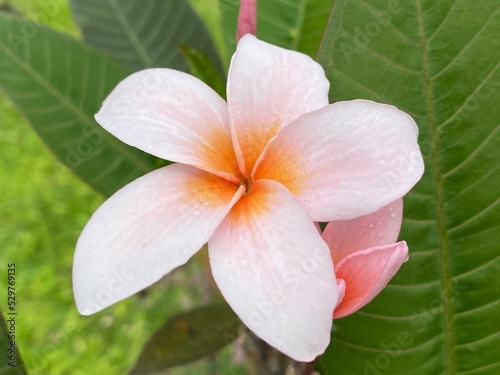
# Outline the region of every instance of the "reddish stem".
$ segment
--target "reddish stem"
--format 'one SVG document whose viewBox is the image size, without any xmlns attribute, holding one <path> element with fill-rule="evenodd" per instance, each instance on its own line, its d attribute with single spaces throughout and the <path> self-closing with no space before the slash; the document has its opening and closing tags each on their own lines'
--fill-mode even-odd
<svg viewBox="0 0 500 375">
<path fill-rule="evenodd" d="M 256 35 L 257 30 L 257 0 L 241 0 L 240 8 L 239 12 L 237 30 L 237 42 L 246 34 Z"/>
</svg>

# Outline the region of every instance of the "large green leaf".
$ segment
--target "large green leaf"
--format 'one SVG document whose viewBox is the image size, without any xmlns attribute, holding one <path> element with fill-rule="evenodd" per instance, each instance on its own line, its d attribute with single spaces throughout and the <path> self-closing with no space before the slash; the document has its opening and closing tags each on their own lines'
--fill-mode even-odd
<svg viewBox="0 0 500 375">
<path fill-rule="evenodd" d="M 258 18 L 257 33 L 259 38 L 267 42 L 290 49 L 301 51 L 315 58 L 328 18 L 333 0 L 266 0 L 258 2 Z M 219 0 L 225 39 L 230 54 L 234 53 L 236 42 L 236 30 L 239 0 Z"/>
<path fill-rule="evenodd" d="M 8 309 L 7 317 L 4 316 L 0 309 L 0 348 L 2 355 L 2 361 L 0 364 L 0 375 L 26 375 L 27 373 L 25 366 L 17 346 L 17 339 L 19 327 L 18 316 L 14 308 L 12 309 Z M 9 305 L 10 307 L 14 305 Z"/>
<path fill-rule="evenodd" d="M 228 344 L 236 338 L 238 329 L 241 322 L 228 305 L 224 303 L 215 303 L 210 305 L 199 307 L 190 311 L 182 313 L 166 321 L 163 326 L 159 328 L 145 346 L 131 374 L 135 375 L 163 373 L 167 369 L 193 361 L 212 353 Z"/>
<path fill-rule="evenodd" d="M 36 131 L 61 161 L 73 169 L 75 173 L 101 193 L 109 195 L 130 181 L 156 167 L 156 159 L 122 143 L 101 128 L 95 121 L 93 117 L 100 107 L 104 98 L 126 74 L 119 66 L 90 48 L 73 39 L 53 31 L 43 26 L 0 13 L 0 87 L 28 120 Z"/>
<path fill-rule="evenodd" d="M 186 71 L 188 67 L 179 48 L 182 44 L 198 50 L 210 58 L 222 72 L 218 55 L 207 30 L 199 17 L 190 6 L 186 0 L 121 0 L 71 0 L 72 11 L 76 21 L 81 28 L 86 41 L 98 48 L 108 53 L 132 72 L 146 68 L 165 67 Z"/>
<path fill-rule="evenodd" d="M 330 348 L 320 362 L 324 374 L 436 374 L 491 375 L 500 373 L 500 287 L 499 283 L 500 183 L 500 89 L 500 9 L 498 0 L 449 0 L 437 1 L 336 0 L 319 55 L 319 62 L 323 65 L 332 84 L 331 101 L 366 98 L 395 105 L 412 115 L 419 125 L 421 147 L 425 157 L 426 171 L 422 181 L 405 197 L 405 217 L 401 238 L 408 240 L 411 251 L 409 260 L 386 290 L 366 308 L 350 317 L 337 321 Z"/>
</svg>

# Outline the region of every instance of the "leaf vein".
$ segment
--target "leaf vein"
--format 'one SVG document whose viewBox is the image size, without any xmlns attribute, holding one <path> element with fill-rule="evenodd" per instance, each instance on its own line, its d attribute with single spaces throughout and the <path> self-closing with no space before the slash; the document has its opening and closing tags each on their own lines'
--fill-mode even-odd
<svg viewBox="0 0 500 375">
<path fill-rule="evenodd" d="M 464 273 L 462 273 L 453 277 L 454 280 L 461 279 L 462 277 L 469 276 L 485 269 L 489 268 L 491 265 L 496 263 L 496 262 L 500 257 L 500 255 L 499 255 L 485 263 L 475 268 Z"/>
<path fill-rule="evenodd" d="M 451 233 L 455 232 L 461 228 L 475 221 L 486 214 L 494 208 L 500 203 L 500 197 L 499 197 L 492 203 L 474 215 L 470 217 L 466 220 L 452 228 L 448 230 Z"/>
<path fill-rule="evenodd" d="M 493 75 L 496 71 L 500 65 L 500 61 L 485 78 L 481 81 L 473 92 L 466 98 L 461 106 L 445 121 L 440 125 L 439 124 L 438 129 L 440 129 L 444 127 L 458 116 L 460 115 L 460 114 L 467 105 L 475 96 L 485 85 Z"/>
<path fill-rule="evenodd" d="M 443 173 L 443 178 L 446 178 L 451 175 L 458 171 L 470 161 L 474 159 L 479 152 L 484 149 L 484 148 L 491 140 L 495 136 L 497 132 L 500 128 L 500 124 L 498 124 L 495 128 L 485 140 L 466 158 L 456 166 L 444 174 Z"/>
<path fill-rule="evenodd" d="M 131 26 L 129 22 L 126 18 L 120 7 L 115 0 L 107 0 L 110 6 L 117 17 L 117 20 L 121 26 L 134 49 L 136 50 L 139 57 L 145 66 L 150 68 L 154 67 L 154 64 L 150 57 L 145 50 Z"/>
<path fill-rule="evenodd" d="M 439 72 L 432 77 L 431 80 L 434 80 L 443 74 L 462 56 L 474 43 L 480 36 L 484 30 L 488 27 L 491 21 L 496 15 L 498 11 L 500 8 L 497 8 L 495 12 L 493 12 L 486 22 L 470 41 L 462 48 L 455 58 L 454 58 Z"/>
</svg>

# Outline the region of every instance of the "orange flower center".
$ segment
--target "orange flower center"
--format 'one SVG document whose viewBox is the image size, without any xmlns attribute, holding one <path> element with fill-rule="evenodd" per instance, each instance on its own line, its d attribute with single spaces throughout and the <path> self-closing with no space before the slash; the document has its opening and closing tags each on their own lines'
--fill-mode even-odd
<svg viewBox="0 0 500 375">
<path fill-rule="evenodd" d="M 248 195 L 250 193 L 252 186 L 252 181 L 253 183 L 252 177 L 248 176 L 246 177 L 242 177 L 240 180 L 240 185 L 244 186 L 245 187 L 245 191 L 244 195 Z"/>
</svg>

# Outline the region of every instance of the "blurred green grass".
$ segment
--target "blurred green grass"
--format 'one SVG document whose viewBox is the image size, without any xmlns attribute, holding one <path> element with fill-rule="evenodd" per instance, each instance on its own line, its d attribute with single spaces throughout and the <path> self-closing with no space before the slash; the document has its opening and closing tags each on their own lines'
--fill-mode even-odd
<svg viewBox="0 0 500 375">
<path fill-rule="evenodd" d="M 204 299 L 199 284 L 194 281 L 200 266 L 194 262 L 173 274 L 141 295 L 135 296 L 90 317 L 80 316 L 75 308 L 72 294 L 71 271 L 74 246 L 81 230 L 93 212 L 104 199 L 93 191 L 58 162 L 6 98 L 0 94 L 0 189 L 2 196 L 0 203 L 0 277 L 7 276 L 7 263 L 17 263 L 17 342 L 30 374 L 52 375 L 125 374 L 132 365 L 149 336 L 168 317 L 186 308 L 197 305 Z M 45 2 L 37 0 L 17 0 L 9 2 L 3 1 L 0 5 L 8 4 L 16 12 L 78 38 L 78 32 L 73 23 L 67 1 L 57 0 Z M 243 374 L 243 368 L 231 365 L 230 350 L 226 349 L 221 354 L 169 372 L 175 375 L 228 374 Z M 6 300 L 6 289 L 1 287 L 0 296 L 3 307 Z M 211 20 L 217 14 L 208 12 Z"/>
</svg>

